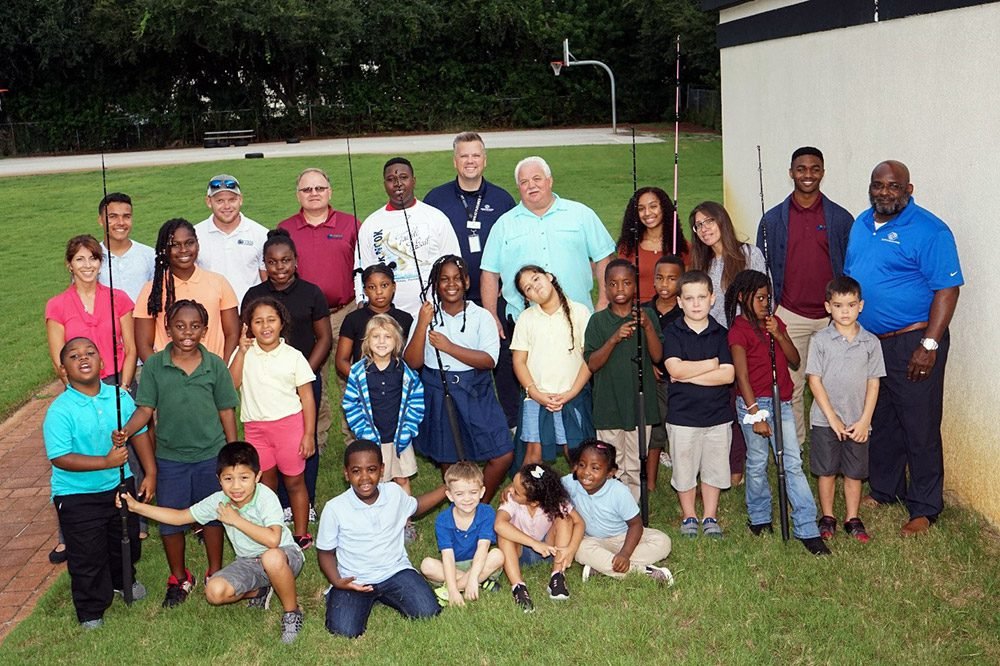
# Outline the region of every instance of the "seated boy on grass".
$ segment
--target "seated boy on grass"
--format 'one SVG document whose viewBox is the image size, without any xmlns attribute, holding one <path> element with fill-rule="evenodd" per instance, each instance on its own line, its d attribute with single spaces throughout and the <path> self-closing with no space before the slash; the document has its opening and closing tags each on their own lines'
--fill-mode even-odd
<svg viewBox="0 0 1000 666">
<path fill-rule="evenodd" d="M 252 445 L 239 441 L 226 444 L 219 452 L 216 469 L 222 489 L 187 509 L 174 509 L 141 504 L 130 495 L 124 495 L 130 512 L 170 525 L 204 524 L 214 520 L 220 520 L 237 556 L 235 561 L 213 574 L 206 584 L 206 600 L 213 605 L 231 604 L 247 598 L 249 607 L 267 609 L 272 593 L 276 593 L 284 609 L 281 640 L 286 643 L 293 642 L 302 626 L 303 614 L 298 604 L 295 581 L 303 566 L 304 557 L 283 520 L 283 512 L 276 494 L 266 486 L 259 483 L 261 477 L 259 457 Z"/>
</svg>

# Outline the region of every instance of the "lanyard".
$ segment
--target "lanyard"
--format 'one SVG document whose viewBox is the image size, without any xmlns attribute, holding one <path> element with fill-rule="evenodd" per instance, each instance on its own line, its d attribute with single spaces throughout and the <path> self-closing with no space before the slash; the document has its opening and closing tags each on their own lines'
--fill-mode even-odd
<svg viewBox="0 0 1000 666">
<path fill-rule="evenodd" d="M 462 202 L 467 214 L 467 228 L 474 232 L 482 227 L 478 220 L 478 213 L 479 213 L 483 197 L 482 193 L 478 194 L 474 209 L 470 212 L 469 205 L 464 195 L 460 193 L 459 197 Z"/>
</svg>

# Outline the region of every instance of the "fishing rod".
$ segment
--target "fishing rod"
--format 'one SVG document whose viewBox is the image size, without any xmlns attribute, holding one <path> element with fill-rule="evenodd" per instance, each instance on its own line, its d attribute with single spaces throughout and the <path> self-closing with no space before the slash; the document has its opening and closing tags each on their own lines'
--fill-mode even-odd
<svg viewBox="0 0 1000 666">
<path fill-rule="evenodd" d="M 353 174 L 352 156 L 350 144 L 350 136 L 346 137 L 346 149 L 348 161 L 350 186 L 351 188 L 352 210 L 355 230 L 355 242 L 357 257 L 357 267 L 352 273 L 358 275 L 362 274 L 365 267 L 361 265 L 362 261 L 360 247 L 360 235 L 355 194 L 355 186 Z M 364 286 L 362 282 L 361 291 L 362 301 L 364 301 Z"/>
<path fill-rule="evenodd" d="M 637 381 L 638 385 L 636 399 L 636 423 L 639 461 L 640 509 L 641 519 L 644 526 L 649 526 L 649 501 L 647 483 L 647 465 L 648 452 L 645 427 L 646 421 L 644 396 L 643 349 L 642 309 L 639 285 L 635 285 L 633 306 L 636 328 L 636 348 L 633 360 L 636 365 Z M 637 283 L 640 275 L 640 223 L 635 223 L 633 227 L 635 251 L 634 256 L 634 265 Z M 638 189 L 637 180 L 635 129 L 632 126 L 632 158 L 633 200 Z"/>
<path fill-rule="evenodd" d="M 672 253 L 678 256 L 677 245 L 677 240 L 679 224 L 678 213 L 678 192 L 679 160 L 679 123 L 680 101 L 680 37 L 679 33 L 676 37 L 675 95 L 675 130 L 674 153 L 673 190 L 673 201 L 674 209 L 672 219 Z"/>
</svg>

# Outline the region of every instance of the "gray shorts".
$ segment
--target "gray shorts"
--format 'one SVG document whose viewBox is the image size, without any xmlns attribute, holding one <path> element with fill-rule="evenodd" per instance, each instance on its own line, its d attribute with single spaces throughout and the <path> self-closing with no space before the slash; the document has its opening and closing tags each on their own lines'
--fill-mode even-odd
<svg viewBox="0 0 1000 666">
<path fill-rule="evenodd" d="M 266 573 L 259 557 L 239 557 L 234 561 L 217 572 L 213 576 L 222 578 L 231 584 L 236 595 L 241 595 L 258 588 L 270 585 L 270 581 Z M 285 554 L 290 568 L 294 576 L 298 576 L 304 564 L 304 556 L 302 552 L 296 545 L 280 547 Z"/>
<path fill-rule="evenodd" d="M 840 474 L 850 479 L 861 480 L 868 478 L 869 460 L 869 443 L 860 444 L 850 439 L 839 441 L 833 430 L 828 427 L 812 426 L 809 452 L 811 472 L 818 476 L 836 476 Z"/>
<path fill-rule="evenodd" d="M 671 486 L 679 492 L 684 492 L 696 487 L 699 474 L 703 483 L 721 489 L 728 489 L 731 485 L 731 477 L 729 459 L 732 433 L 731 422 L 708 427 L 692 427 L 666 424 L 672 466 Z"/>
</svg>

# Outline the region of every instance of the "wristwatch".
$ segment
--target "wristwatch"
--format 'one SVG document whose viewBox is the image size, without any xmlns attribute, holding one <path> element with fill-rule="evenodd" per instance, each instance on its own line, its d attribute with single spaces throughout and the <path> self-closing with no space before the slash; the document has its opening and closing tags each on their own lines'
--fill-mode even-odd
<svg viewBox="0 0 1000 666">
<path fill-rule="evenodd" d="M 938 342 L 932 338 L 925 337 L 920 340 L 922 347 L 929 351 L 936 351 L 939 346 Z"/>
</svg>

